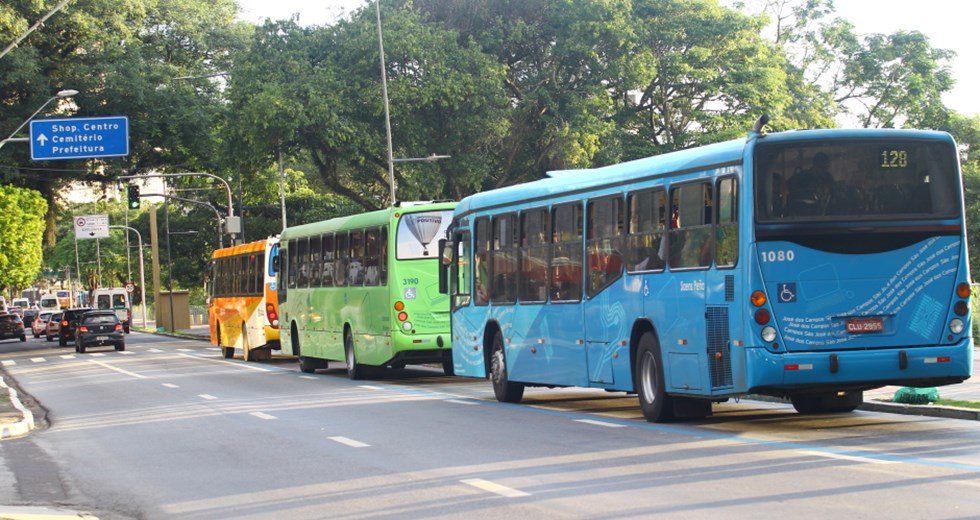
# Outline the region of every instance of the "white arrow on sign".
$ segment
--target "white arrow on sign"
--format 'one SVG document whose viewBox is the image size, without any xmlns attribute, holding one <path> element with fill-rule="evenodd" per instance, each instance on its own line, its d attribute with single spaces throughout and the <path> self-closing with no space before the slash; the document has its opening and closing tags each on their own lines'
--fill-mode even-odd
<svg viewBox="0 0 980 520">
<path fill-rule="evenodd" d="M 37 137 L 39 138 L 35 139 L 37 140 L 40 146 L 44 146 L 48 139 L 43 133 Z"/>
</svg>

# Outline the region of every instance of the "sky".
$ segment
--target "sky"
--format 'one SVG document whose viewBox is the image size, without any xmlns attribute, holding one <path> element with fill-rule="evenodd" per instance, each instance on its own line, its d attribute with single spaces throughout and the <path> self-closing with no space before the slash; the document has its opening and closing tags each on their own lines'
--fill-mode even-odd
<svg viewBox="0 0 980 520">
<path fill-rule="evenodd" d="M 843 0 L 835 0 L 837 15 L 851 22 L 858 34 L 884 33 L 889 34 L 902 30 L 921 32 L 929 38 L 933 47 L 955 51 L 957 55 L 951 62 L 951 69 L 957 86 L 943 97 L 947 106 L 967 116 L 980 115 L 980 52 L 980 44 L 976 40 L 975 0 Z M 318 25 L 331 24 L 341 16 L 367 4 L 367 0 L 237 0 L 242 9 L 242 19 L 261 23 L 268 17 L 274 20 L 287 19 L 298 12 L 300 25 Z"/>
</svg>

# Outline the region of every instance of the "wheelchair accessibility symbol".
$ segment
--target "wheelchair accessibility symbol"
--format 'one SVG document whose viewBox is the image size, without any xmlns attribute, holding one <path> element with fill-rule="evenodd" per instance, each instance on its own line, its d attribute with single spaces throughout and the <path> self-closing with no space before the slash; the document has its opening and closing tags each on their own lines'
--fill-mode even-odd
<svg viewBox="0 0 980 520">
<path fill-rule="evenodd" d="M 779 286 L 778 297 L 780 302 L 785 303 L 794 303 L 796 300 L 796 283 L 780 283 Z"/>
</svg>

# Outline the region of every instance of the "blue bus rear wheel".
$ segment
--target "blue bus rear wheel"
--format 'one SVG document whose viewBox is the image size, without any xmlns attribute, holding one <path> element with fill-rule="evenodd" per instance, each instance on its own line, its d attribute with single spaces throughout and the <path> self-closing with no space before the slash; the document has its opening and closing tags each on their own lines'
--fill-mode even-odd
<svg viewBox="0 0 980 520">
<path fill-rule="evenodd" d="M 652 332 L 646 332 L 640 338 L 637 354 L 634 378 L 634 385 L 644 417 L 650 422 L 664 422 L 673 418 L 673 410 L 670 398 L 665 392 L 664 375 L 662 365 L 659 345 L 657 340 Z"/>
<path fill-rule="evenodd" d="M 525 387 L 524 384 L 511 382 L 508 380 L 506 362 L 504 351 L 504 346 L 501 332 L 497 330 L 493 338 L 491 356 L 490 376 L 492 383 L 496 399 L 500 402 L 515 403 L 519 403 L 522 399 Z"/>
</svg>

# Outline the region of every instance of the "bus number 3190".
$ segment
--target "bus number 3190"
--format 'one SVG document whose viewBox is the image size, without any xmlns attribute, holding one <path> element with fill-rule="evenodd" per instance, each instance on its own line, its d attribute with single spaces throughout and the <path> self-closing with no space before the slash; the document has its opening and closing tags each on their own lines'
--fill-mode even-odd
<svg viewBox="0 0 980 520">
<path fill-rule="evenodd" d="M 761 255 L 763 262 L 789 262 L 794 261 L 795 255 L 793 250 L 780 250 L 776 251 L 762 251 Z"/>
</svg>

